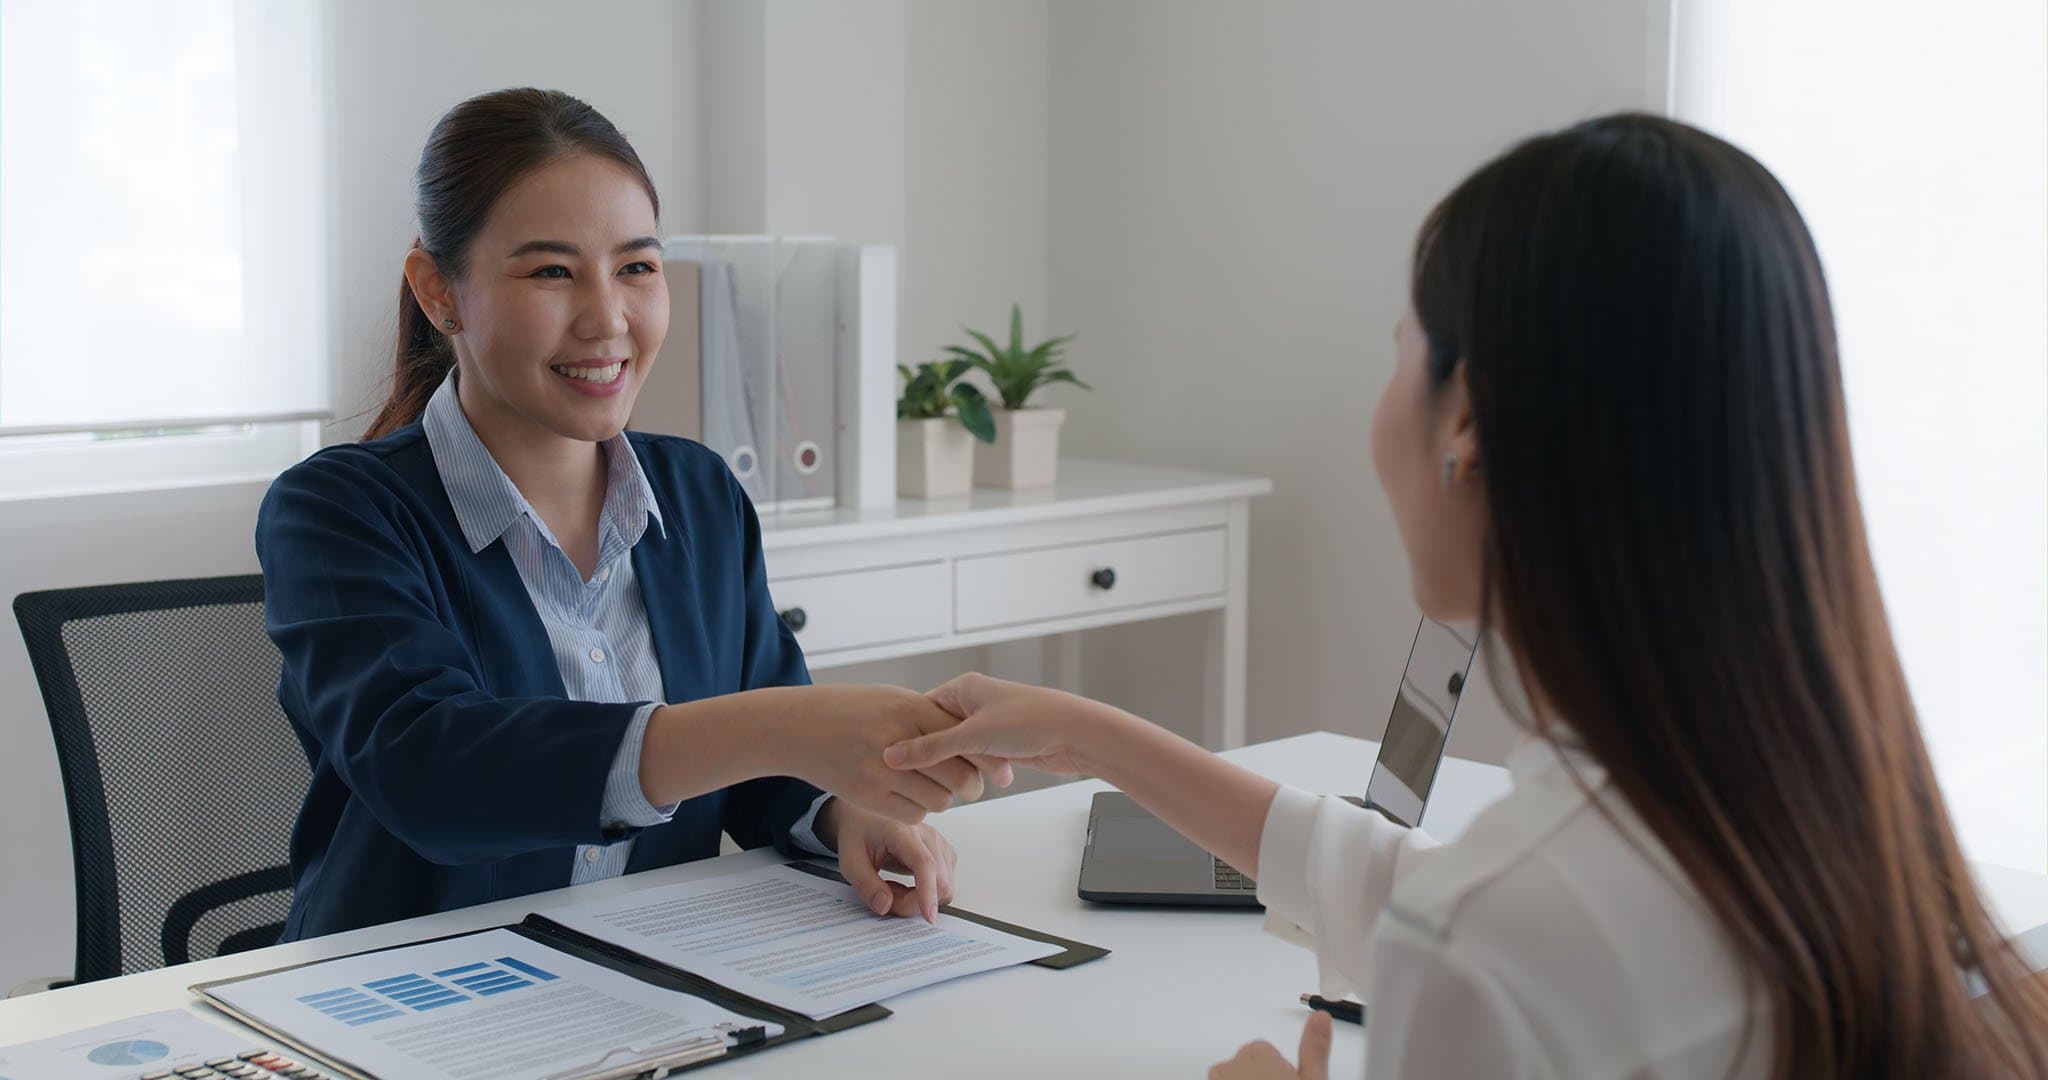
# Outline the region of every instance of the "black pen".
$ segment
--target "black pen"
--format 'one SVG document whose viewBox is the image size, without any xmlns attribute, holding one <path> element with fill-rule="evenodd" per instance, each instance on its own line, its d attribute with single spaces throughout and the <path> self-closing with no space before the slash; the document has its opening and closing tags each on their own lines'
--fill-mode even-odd
<svg viewBox="0 0 2048 1080">
<path fill-rule="evenodd" d="M 1331 1001 L 1316 995 L 1304 994 L 1299 997 L 1302 1003 L 1312 1009 L 1328 1013 L 1335 1019 L 1355 1024 L 1363 1025 L 1365 1021 L 1365 1007 L 1358 1003 L 1347 1001 Z"/>
</svg>

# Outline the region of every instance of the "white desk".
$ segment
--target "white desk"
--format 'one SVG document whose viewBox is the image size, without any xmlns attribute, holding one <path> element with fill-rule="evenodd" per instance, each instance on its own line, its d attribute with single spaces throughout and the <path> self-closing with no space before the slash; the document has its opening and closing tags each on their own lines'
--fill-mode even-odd
<svg viewBox="0 0 2048 1080">
<path fill-rule="evenodd" d="M 1248 501 L 1271 490 L 1270 481 L 1134 465 L 1063 459 L 1056 487 L 1018 491 L 978 488 L 971 495 L 945 500 L 903 499 L 886 508 L 799 511 L 763 516 L 763 546 L 770 589 L 815 671 L 870 661 L 1034 638 L 1047 639 L 1055 653 L 1046 670 L 1006 674 L 1072 687 L 1078 630 L 1193 613 L 1214 613 L 1199 666 L 1207 679 L 1202 742 L 1216 749 L 1244 743 Z"/>
<path fill-rule="evenodd" d="M 1105 959 L 1063 972 L 1027 967 L 988 973 L 891 999 L 891 1019 L 777 1049 L 707 1074 L 717 1077 L 912 1076 L 1044 1077 L 1049 1075 L 1193 1078 L 1252 1038 L 1269 1038 L 1292 1054 L 1305 1014 L 1296 996 L 1313 988 L 1313 961 L 1307 953 L 1260 932 L 1258 912 L 1209 909 L 1145 910 L 1084 905 L 1074 894 L 1088 799 L 1101 785 L 1088 781 L 953 810 L 934 819 L 960 849 L 959 902 L 966 908 L 1113 949 Z M 0 1001 L 0 1043 L 30 1039 L 193 1001 L 185 988 L 198 981 L 509 922 L 580 899 L 720 873 L 768 860 L 773 853 L 752 852 L 718 859 L 7 1001 Z M 1351 792 L 1361 789 L 1377 747 L 1372 742 L 1317 733 L 1240 749 L 1226 755 L 1262 773 L 1313 790 Z M 1442 839 L 1460 834 L 1476 813 L 1506 790 L 1506 774 L 1499 767 L 1453 759 L 1445 763 L 1425 825 Z M 1980 877 L 2002 919 L 2037 944 L 2048 936 L 2048 876 L 1980 867 Z M 1338 1024 L 1332 1076 L 1356 1077 L 1362 1068 L 1363 1037 L 1357 1028 Z M 2035 948 L 2036 967 L 2048 964 L 2048 953 Z"/>
</svg>

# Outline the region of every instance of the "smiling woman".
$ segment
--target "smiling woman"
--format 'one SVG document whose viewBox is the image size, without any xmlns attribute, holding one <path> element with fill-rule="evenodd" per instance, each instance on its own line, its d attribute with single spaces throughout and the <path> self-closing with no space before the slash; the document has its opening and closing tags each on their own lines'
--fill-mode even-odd
<svg viewBox="0 0 2048 1080">
<path fill-rule="evenodd" d="M 768 596 L 756 513 L 720 456 L 691 441 L 623 430 L 668 328 L 655 190 L 635 151 L 611 123 L 585 103 L 559 92 L 524 89 L 486 94 L 453 108 L 432 131 L 417 171 L 419 238 L 405 257 L 393 393 L 362 443 L 326 448 L 277 479 L 256 526 L 268 628 L 284 659 L 278 695 L 308 752 L 314 777 L 293 838 L 294 901 L 285 937 L 314 935 L 712 856 L 722 831 L 743 845 L 840 856 L 842 870 L 878 914 L 935 916 L 951 889 L 953 849 L 921 818 L 982 791 L 982 772 L 958 757 L 907 775 L 882 764 L 884 745 L 957 722 L 922 695 L 891 687 L 811 687 L 803 656 Z M 915 887 L 883 881 L 880 869 L 912 873 Z"/>
</svg>

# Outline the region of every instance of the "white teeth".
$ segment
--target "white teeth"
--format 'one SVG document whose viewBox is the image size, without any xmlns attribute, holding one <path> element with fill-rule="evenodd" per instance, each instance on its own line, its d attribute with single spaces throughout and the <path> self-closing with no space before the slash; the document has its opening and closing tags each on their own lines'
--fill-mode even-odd
<svg viewBox="0 0 2048 1080">
<path fill-rule="evenodd" d="M 583 367 L 555 366 L 551 369 L 565 376 L 599 384 L 608 384 L 618 379 L 623 367 L 623 362 L 597 367 Z"/>
</svg>

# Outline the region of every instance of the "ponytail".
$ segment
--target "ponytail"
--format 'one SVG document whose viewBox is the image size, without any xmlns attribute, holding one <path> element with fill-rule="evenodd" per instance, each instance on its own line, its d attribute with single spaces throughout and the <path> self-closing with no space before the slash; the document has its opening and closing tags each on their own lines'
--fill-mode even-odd
<svg viewBox="0 0 2048 1080">
<path fill-rule="evenodd" d="M 391 393 L 362 438 L 367 441 L 380 438 L 419 419 L 432 396 L 455 363 L 447 338 L 434 325 L 414 296 L 408 282 L 401 276 L 398 294 L 398 317 L 395 361 Z"/>
</svg>

